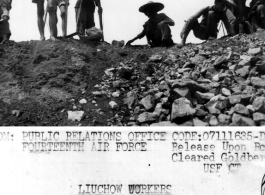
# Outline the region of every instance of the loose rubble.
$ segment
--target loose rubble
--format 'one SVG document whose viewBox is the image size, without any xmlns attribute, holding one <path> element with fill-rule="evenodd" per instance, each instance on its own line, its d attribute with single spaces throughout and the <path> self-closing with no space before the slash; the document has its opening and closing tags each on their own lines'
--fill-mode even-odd
<svg viewBox="0 0 265 195">
<path fill-rule="evenodd" d="M 237 36 L 198 45 L 188 45 L 179 50 L 175 47 L 169 48 L 149 56 L 145 54 L 139 54 L 132 59 L 122 62 L 119 67 L 111 68 L 105 71 L 105 83 L 107 80 L 108 86 L 103 93 L 96 92 L 92 94 L 95 96 L 104 95 L 109 93 L 112 94 L 112 98 L 122 97 L 124 101 L 118 103 L 120 108 L 124 106 L 129 110 L 129 116 L 126 118 L 121 116 L 122 126 L 218 126 L 258 126 L 264 124 L 265 120 L 265 63 L 263 53 L 265 46 L 264 42 L 253 35 L 235 35 Z M 113 44 L 120 47 L 124 44 L 114 40 Z M 140 77 L 143 73 L 147 77 Z M 114 104 L 110 107 L 118 107 Z M 110 125 L 116 125 L 114 122 Z"/>
</svg>

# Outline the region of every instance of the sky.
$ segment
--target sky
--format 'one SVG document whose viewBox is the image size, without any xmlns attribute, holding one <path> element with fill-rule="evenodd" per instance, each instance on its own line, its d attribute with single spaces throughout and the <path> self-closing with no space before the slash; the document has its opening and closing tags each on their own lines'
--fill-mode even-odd
<svg viewBox="0 0 265 195">
<path fill-rule="evenodd" d="M 144 14 L 139 12 L 139 7 L 148 2 L 150 0 L 100 0 L 103 8 L 103 20 L 105 41 L 110 43 L 114 40 L 122 40 L 127 41 L 133 38 L 141 32 L 143 28 L 143 24 L 149 19 Z M 37 25 L 37 6 L 29 0 L 13 0 L 12 9 L 10 12 L 10 23 L 12 34 L 11 39 L 17 41 L 39 40 L 40 37 Z M 199 9 L 213 4 L 215 0 L 159 0 L 161 1 L 154 1 L 164 3 L 165 7 L 161 12 L 167 15 L 175 21 L 175 26 L 171 27 L 173 39 L 175 43 L 180 42 L 180 33 L 184 24 L 184 21 L 197 12 Z M 74 6 L 77 0 L 70 0 L 70 5 L 68 11 L 68 24 L 67 33 L 70 34 L 75 32 L 76 27 Z M 201 41 L 193 36 L 192 32 L 186 41 L 189 42 L 200 43 Z M 45 36 L 47 40 L 50 36 L 49 32 L 48 17 L 45 28 Z M 59 15 L 59 9 L 58 14 L 59 22 L 57 26 L 58 28 L 58 35 L 61 36 L 61 19 Z M 144 37 L 143 39 L 135 41 L 134 44 L 146 44 L 146 40 Z M 99 21 L 96 9 L 95 16 L 96 27 L 99 28 Z M 250 0 L 246 1 L 248 6 Z M 219 36 L 224 35 L 221 32 Z M 46 1 L 45 6 L 46 8 Z"/>
</svg>

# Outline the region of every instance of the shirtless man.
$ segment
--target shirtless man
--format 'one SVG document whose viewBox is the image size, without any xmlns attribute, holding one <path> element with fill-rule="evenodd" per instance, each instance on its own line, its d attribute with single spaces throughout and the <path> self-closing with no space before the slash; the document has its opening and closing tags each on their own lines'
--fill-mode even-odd
<svg viewBox="0 0 265 195">
<path fill-rule="evenodd" d="M 220 20 L 222 20 L 228 33 L 228 35 L 232 36 L 236 34 L 235 33 L 234 29 L 237 24 L 237 20 L 236 18 L 230 10 L 226 6 L 225 1 L 221 0 L 215 0 L 215 2 L 214 6 L 208 6 L 200 10 L 194 15 L 188 19 L 182 30 L 181 35 L 181 43 L 177 45 L 180 49 L 182 47 L 186 44 L 186 40 L 191 30 L 193 30 L 194 36 L 202 40 L 212 40 L 217 38 L 218 32 L 217 26 Z M 202 15 L 202 19 L 200 23 L 199 24 L 198 20 Z"/>
<path fill-rule="evenodd" d="M 37 19 L 38 27 L 40 35 L 40 40 L 43 41 L 45 40 L 44 32 L 44 28 L 45 24 L 43 17 L 44 19 L 44 0 L 32 0 L 32 2 L 37 4 Z"/>
<path fill-rule="evenodd" d="M 57 39 L 58 32 L 57 29 L 57 25 L 58 19 L 56 13 L 57 8 L 58 6 L 60 10 L 60 14 L 62 19 L 62 37 L 66 37 L 66 27 L 65 29 L 66 23 L 66 0 L 48 0 L 48 9 L 49 17 L 50 35 L 50 39 L 54 41 Z"/>
</svg>

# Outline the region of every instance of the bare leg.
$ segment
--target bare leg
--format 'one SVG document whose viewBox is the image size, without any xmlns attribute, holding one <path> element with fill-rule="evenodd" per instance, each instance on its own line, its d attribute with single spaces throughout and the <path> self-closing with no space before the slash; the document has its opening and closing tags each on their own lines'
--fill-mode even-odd
<svg viewBox="0 0 265 195">
<path fill-rule="evenodd" d="M 49 18 L 50 34 L 50 39 L 54 41 L 56 40 L 58 32 L 57 31 L 57 21 L 56 8 L 57 10 L 56 2 L 53 0 L 48 0 L 48 6 Z"/>
<path fill-rule="evenodd" d="M 66 21 L 67 23 L 66 18 L 66 7 L 67 6 L 64 5 L 60 6 L 60 7 L 62 22 L 62 37 L 64 37 L 65 39 L 66 35 L 66 24 L 67 26 Z"/>
<path fill-rule="evenodd" d="M 41 41 L 45 40 L 44 31 L 44 26 L 45 26 L 43 18 L 44 16 L 44 2 L 40 1 L 37 1 L 37 14 L 38 20 L 37 18 L 39 33 L 40 31 L 40 39 Z"/>
</svg>

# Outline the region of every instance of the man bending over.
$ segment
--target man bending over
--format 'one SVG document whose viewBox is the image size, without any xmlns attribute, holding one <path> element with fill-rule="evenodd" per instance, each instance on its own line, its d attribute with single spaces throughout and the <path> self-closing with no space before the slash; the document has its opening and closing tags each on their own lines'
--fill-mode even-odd
<svg viewBox="0 0 265 195">
<path fill-rule="evenodd" d="M 148 44 L 152 47 L 163 46 L 167 47 L 170 46 L 174 45 L 172 38 L 171 31 L 169 26 L 173 26 L 175 25 L 174 21 L 165 14 L 163 13 L 157 13 L 160 11 L 165 7 L 162 3 L 156 3 L 151 1 L 146 4 L 140 7 L 139 11 L 145 14 L 149 19 L 144 25 L 143 27 L 144 27 L 143 31 L 133 39 L 129 41 L 128 41 L 126 45 L 129 45 L 135 41 L 135 40 L 140 39 L 146 36 Z"/>
</svg>

